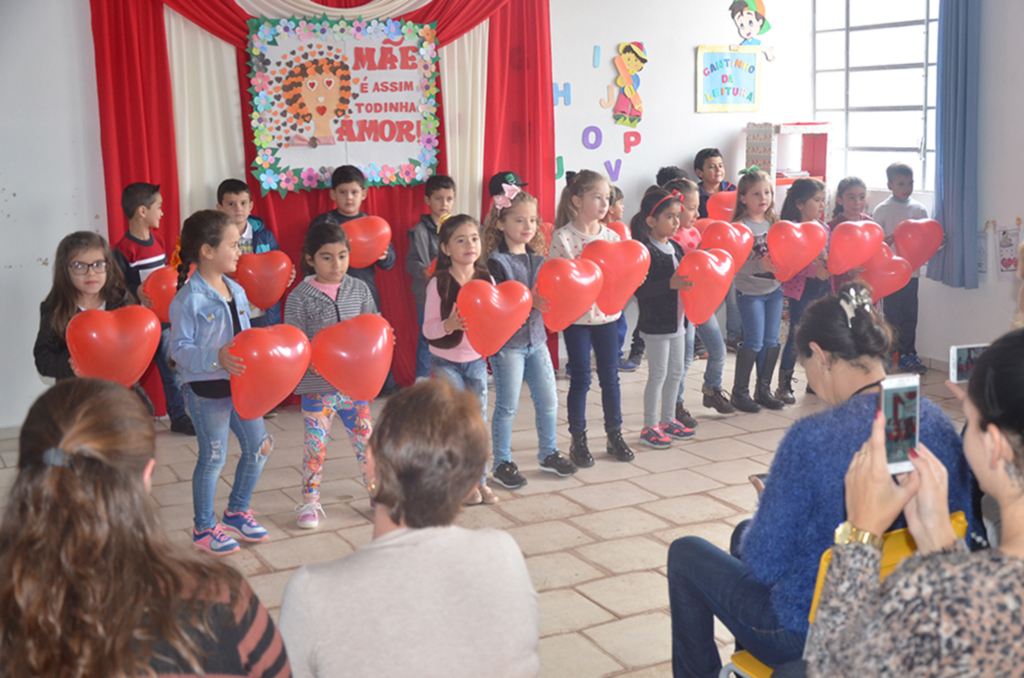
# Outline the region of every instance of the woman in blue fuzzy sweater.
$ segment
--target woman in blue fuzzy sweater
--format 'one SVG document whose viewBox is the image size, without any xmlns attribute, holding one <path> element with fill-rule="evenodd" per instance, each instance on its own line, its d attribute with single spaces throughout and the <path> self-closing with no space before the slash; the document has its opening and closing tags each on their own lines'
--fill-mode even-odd
<svg viewBox="0 0 1024 678">
<path fill-rule="evenodd" d="M 808 308 L 797 332 L 797 349 L 811 387 L 832 408 L 794 423 L 778 447 L 758 509 L 739 545 L 741 561 L 698 537 L 684 537 L 671 544 L 668 565 L 673 632 L 674 676 L 717 676 L 721 665 L 713 634 L 714 615 L 728 627 L 740 645 L 771 666 L 800 659 L 808 630 L 808 618 L 821 554 L 833 544 L 835 528 L 845 520 L 844 479 L 852 457 L 869 437 L 878 402 L 878 383 L 886 376 L 884 362 L 890 353 L 892 330 L 871 308 L 869 293 L 857 282 L 837 296 L 821 299 Z M 931 401 L 921 398 L 921 440 L 949 470 L 949 509 L 964 511 L 971 524 L 970 474 L 957 431 L 947 416 Z M 905 527 L 902 515 L 890 529 Z"/>
</svg>

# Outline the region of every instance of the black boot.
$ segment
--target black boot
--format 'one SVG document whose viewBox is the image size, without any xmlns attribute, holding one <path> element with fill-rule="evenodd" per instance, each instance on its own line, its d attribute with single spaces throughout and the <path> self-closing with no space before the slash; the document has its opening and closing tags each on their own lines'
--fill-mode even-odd
<svg viewBox="0 0 1024 678">
<path fill-rule="evenodd" d="M 607 440 L 607 444 L 606 448 L 609 455 L 613 456 L 616 460 L 624 462 L 630 462 L 634 460 L 634 454 L 630 449 L 622 437 L 621 430 L 606 431 Z"/>
<path fill-rule="evenodd" d="M 796 401 L 792 386 L 793 376 L 794 371 L 780 369 L 779 374 L 778 386 L 774 396 L 786 404 L 795 404 Z"/>
<path fill-rule="evenodd" d="M 753 413 L 759 412 L 761 408 L 750 396 L 749 389 L 749 384 L 751 372 L 756 362 L 757 352 L 742 347 L 738 349 L 735 370 L 734 383 L 730 401 L 736 408 L 744 412 Z"/>
<path fill-rule="evenodd" d="M 570 459 L 578 468 L 586 468 L 594 466 L 594 460 L 589 450 L 585 431 L 576 434 L 572 434 L 572 439 L 570 447 Z"/>
<path fill-rule="evenodd" d="M 785 403 L 773 395 L 771 389 L 771 381 L 778 359 L 780 351 L 780 346 L 765 348 L 766 356 L 763 368 L 758 371 L 758 378 L 755 393 L 755 401 L 759 404 L 771 410 L 778 410 L 783 408 Z"/>
</svg>

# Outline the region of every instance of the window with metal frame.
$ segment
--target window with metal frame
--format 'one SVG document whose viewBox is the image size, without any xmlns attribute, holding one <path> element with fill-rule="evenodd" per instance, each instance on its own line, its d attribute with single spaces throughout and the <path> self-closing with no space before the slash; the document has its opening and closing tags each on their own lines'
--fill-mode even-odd
<svg viewBox="0 0 1024 678">
<path fill-rule="evenodd" d="M 886 189 L 885 168 L 893 162 L 902 162 L 914 169 L 917 190 L 932 191 L 934 186 L 936 74 L 939 0 L 814 0 L 814 85 L 815 119 L 834 123 L 835 142 L 833 160 L 841 176 L 858 176 L 872 189 Z"/>
</svg>

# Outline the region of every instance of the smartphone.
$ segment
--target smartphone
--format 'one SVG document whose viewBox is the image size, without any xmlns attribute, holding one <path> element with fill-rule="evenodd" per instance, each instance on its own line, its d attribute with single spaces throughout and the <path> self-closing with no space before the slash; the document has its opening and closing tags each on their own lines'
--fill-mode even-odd
<svg viewBox="0 0 1024 678">
<path fill-rule="evenodd" d="M 953 382 L 965 382 L 969 381 L 974 365 L 978 358 L 990 344 L 976 344 L 974 345 L 950 346 L 949 373 L 949 380 Z"/>
<path fill-rule="evenodd" d="M 895 474 L 912 471 L 914 467 L 910 460 L 909 449 L 918 447 L 918 436 L 920 417 L 920 378 L 917 374 L 893 376 L 881 381 L 880 404 L 885 420 L 885 439 L 888 468 L 891 474 Z"/>
</svg>

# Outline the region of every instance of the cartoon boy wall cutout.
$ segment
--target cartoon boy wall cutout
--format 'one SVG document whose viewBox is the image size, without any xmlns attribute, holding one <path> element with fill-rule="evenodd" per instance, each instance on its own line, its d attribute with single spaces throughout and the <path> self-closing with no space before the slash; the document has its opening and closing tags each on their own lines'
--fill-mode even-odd
<svg viewBox="0 0 1024 678">
<path fill-rule="evenodd" d="M 638 42 L 622 43 L 619 47 L 619 54 L 614 61 L 617 70 L 619 74 L 615 84 L 621 89 L 613 111 L 616 123 L 636 128 L 643 116 L 643 104 L 637 91 L 641 80 L 637 74 L 642 69 L 648 60 L 643 43 Z"/>
<path fill-rule="evenodd" d="M 320 55 L 311 51 L 293 54 L 295 60 L 284 63 L 289 68 L 282 84 L 282 93 L 286 107 L 285 122 L 293 133 L 289 141 L 290 146 L 308 146 L 315 149 L 318 145 L 332 145 L 336 143 L 332 127 L 333 120 L 347 116 L 352 97 L 350 68 L 346 62 L 332 57 L 309 58 Z M 311 137 L 304 134 L 310 121 L 313 127 Z"/>
<path fill-rule="evenodd" d="M 739 45 L 729 45 L 734 52 L 739 46 L 761 46 L 761 40 L 756 37 L 765 33 L 772 27 L 765 16 L 765 9 L 763 0 L 736 0 L 730 4 L 730 12 L 742 41 Z M 765 45 L 762 50 L 768 62 L 774 60 L 774 49 Z"/>
</svg>

